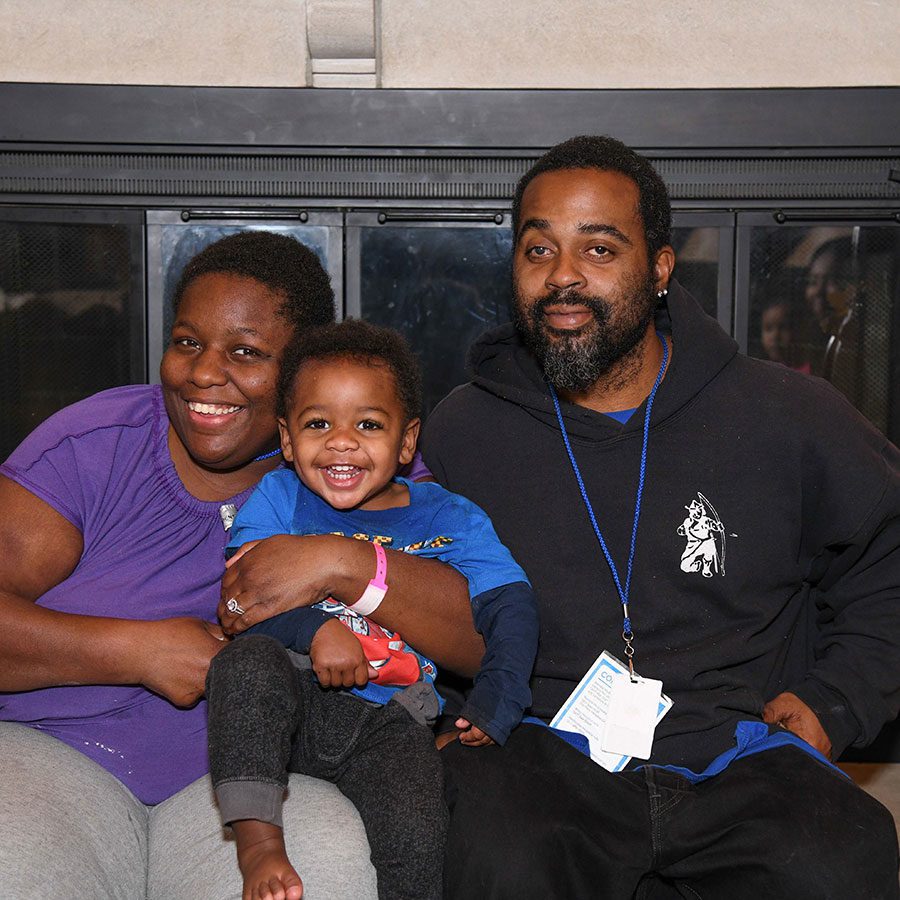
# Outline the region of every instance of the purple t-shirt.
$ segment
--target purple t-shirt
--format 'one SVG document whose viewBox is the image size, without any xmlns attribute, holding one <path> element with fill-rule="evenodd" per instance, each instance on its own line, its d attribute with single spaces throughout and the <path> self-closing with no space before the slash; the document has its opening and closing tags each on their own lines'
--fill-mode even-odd
<svg viewBox="0 0 900 900">
<path fill-rule="evenodd" d="M 226 539 L 218 502 L 199 501 L 187 492 L 174 469 L 167 445 L 168 422 L 159 386 L 131 386 L 105 391 L 60 411 L 37 428 L 0 467 L 0 472 L 45 501 L 82 531 L 85 551 L 71 576 L 36 601 L 47 608 L 70 613 L 153 620 L 176 616 L 194 616 L 215 622 Z M 208 771 L 205 701 L 186 711 L 137 686 L 79 686 L 0 694 L 0 719 L 18 722 L 46 731 L 93 759 L 117 777 L 145 803 L 154 804 L 164 800 Z M 250 494 L 249 490 L 226 502 L 240 506 Z"/>
<path fill-rule="evenodd" d="M 425 478 L 433 478 L 433 475 L 426 465 L 419 451 L 416 452 L 412 460 L 406 467 L 402 467 L 399 474 L 407 478 L 412 481 L 419 481 Z"/>
</svg>

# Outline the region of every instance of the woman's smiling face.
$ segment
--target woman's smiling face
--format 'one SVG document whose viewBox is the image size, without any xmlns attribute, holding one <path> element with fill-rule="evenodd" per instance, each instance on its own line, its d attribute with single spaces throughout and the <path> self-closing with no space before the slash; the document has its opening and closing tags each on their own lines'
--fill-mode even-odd
<svg viewBox="0 0 900 900">
<path fill-rule="evenodd" d="M 283 296 L 253 278 L 227 273 L 209 273 L 197 277 L 184 291 L 173 324 L 171 341 L 162 359 L 161 376 L 165 406 L 175 436 L 192 461 L 207 470 L 230 470 L 240 467 L 276 445 L 275 393 L 281 356 L 292 335 L 292 326 L 279 313 Z"/>
</svg>

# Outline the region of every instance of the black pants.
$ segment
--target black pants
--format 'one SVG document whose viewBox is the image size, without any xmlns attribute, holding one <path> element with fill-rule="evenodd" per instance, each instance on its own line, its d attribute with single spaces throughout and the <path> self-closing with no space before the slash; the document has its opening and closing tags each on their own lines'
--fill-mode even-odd
<svg viewBox="0 0 900 900">
<path fill-rule="evenodd" d="M 897 834 L 889 811 L 845 778 L 794 747 L 775 749 L 737 761 L 717 777 L 696 785 L 673 773 L 650 767 L 613 776 L 545 729 L 526 724 L 515 731 L 506 746 L 471 749 L 452 743 L 443 753 L 451 818 L 445 862 L 445 897 L 486 900 L 548 898 L 604 900 L 687 898 L 694 900 L 758 900 L 763 897 L 796 900 L 865 900 L 869 898 L 899 898 Z"/>
<path fill-rule="evenodd" d="M 309 671 L 298 671 L 284 648 L 269 636 L 251 635 L 235 640 L 214 658 L 208 677 L 210 768 L 213 786 L 259 784 L 264 788 L 274 786 L 279 802 L 290 770 L 331 781 L 354 803 L 364 824 L 378 878 L 378 895 L 383 900 L 439 900 L 447 812 L 443 801 L 441 761 L 430 730 L 414 722 L 407 711 L 396 702 L 376 707 L 344 692 L 323 690 Z"/>
</svg>

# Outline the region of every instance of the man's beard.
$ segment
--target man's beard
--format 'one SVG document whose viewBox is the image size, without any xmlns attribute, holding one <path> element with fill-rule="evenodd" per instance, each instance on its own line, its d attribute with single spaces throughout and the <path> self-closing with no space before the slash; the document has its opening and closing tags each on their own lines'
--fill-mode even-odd
<svg viewBox="0 0 900 900">
<path fill-rule="evenodd" d="M 631 354 L 645 336 L 658 302 L 653 275 L 648 272 L 646 276 L 626 286 L 620 299 L 618 317 L 613 321 L 613 304 L 605 297 L 588 295 L 575 291 L 555 290 L 540 298 L 530 308 L 526 308 L 517 286 L 514 282 L 513 322 L 526 344 L 538 360 L 548 381 L 558 390 L 574 393 L 584 392 Z M 566 303 L 582 305 L 593 313 L 593 321 L 575 330 L 559 330 L 548 325 L 543 315 L 547 307 Z"/>
</svg>

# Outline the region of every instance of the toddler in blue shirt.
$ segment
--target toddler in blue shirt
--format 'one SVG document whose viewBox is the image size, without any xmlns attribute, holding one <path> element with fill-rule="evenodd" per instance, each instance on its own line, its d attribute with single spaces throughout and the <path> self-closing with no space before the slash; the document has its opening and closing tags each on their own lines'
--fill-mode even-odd
<svg viewBox="0 0 900 900">
<path fill-rule="evenodd" d="M 457 722 L 463 744 L 503 743 L 530 703 L 529 677 L 538 645 L 537 611 L 527 578 L 498 539 L 487 516 L 472 503 L 432 483 L 414 483 L 395 474 L 413 458 L 419 429 L 420 377 L 415 359 L 400 334 L 353 319 L 301 334 L 284 354 L 278 392 L 280 433 L 285 460 L 293 465 L 269 473 L 240 511 L 232 529 L 228 551 L 251 552 L 254 542 L 279 534 L 339 534 L 372 542 L 375 576 L 359 600 L 349 606 L 330 600 L 294 609 L 254 625 L 215 658 L 208 677 L 210 769 L 223 820 L 234 828 L 246 896 L 298 900 L 303 884 L 285 853 L 279 813 L 289 770 L 331 780 L 354 802 L 366 826 L 381 897 L 439 898 L 446 817 L 439 758 L 429 728 L 441 705 L 433 686 L 435 665 L 376 622 L 392 550 L 440 559 L 457 569 L 468 581 L 475 625 L 486 642 L 481 668 Z M 239 611 L 241 597 L 230 598 Z"/>
</svg>

